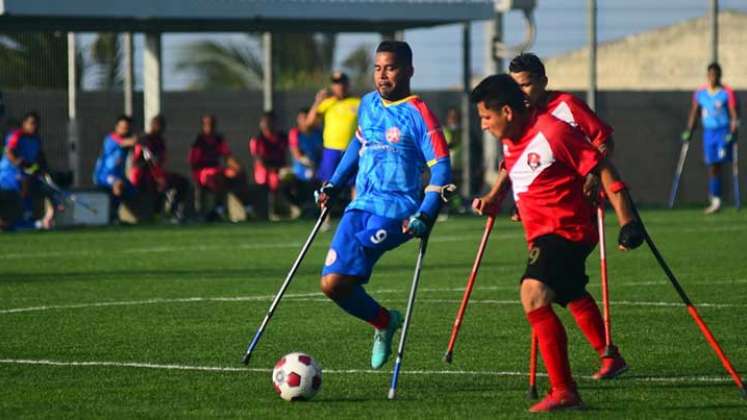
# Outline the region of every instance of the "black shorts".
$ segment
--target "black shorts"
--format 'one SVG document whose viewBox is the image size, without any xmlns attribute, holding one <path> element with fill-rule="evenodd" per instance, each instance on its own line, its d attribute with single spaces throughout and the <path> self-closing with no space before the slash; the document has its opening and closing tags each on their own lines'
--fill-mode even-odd
<svg viewBox="0 0 747 420">
<path fill-rule="evenodd" d="M 571 241 L 557 235 L 549 234 L 535 239 L 530 250 L 526 270 L 522 277 L 521 281 L 527 278 L 535 279 L 547 285 L 555 294 L 554 302 L 563 306 L 572 301 L 584 296 L 588 293 L 585 288 L 589 279 L 585 272 L 585 261 L 595 246 Z"/>
</svg>

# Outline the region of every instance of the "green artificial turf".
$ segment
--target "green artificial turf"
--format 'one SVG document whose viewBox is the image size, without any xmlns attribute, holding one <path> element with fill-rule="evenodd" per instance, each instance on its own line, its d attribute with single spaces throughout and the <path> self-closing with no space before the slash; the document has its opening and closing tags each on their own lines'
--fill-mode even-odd
<svg viewBox="0 0 747 420">
<path fill-rule="evenodd" d="M 484 218 L 462 216 L 437 225 L 429 245 L 407 345 L 397 401 L 386 400 L 392 362 L 376 373 L 369 370 L 372 328 L 342 312 L 318 292 L 319 273 L 332 232 L 320 234 L 275 315 L 247 370 L 238 362 L 313 222 L 170 227 L 116 228 L 0 235 L 0 418 L 242 417 L 247 418 L 528 418 L 526 401 L 529 328 L 518 302 L 517 286 L 527 252 L 520 226 L 503 218 L 497 221 L 450 366 L 441 361 L 484 224 Z M 589 410 L 561 415 L 600 418 L 745 418 L 747 407 L 646 246 L 625 255 L 614 250 L 617 229 L 613 215 L 607 218 L 613 337 L 633 369 L 617 380 L 600 383 L 588 379 L 598 366 L 597 358 L 565 310 L 557 308 L 568 330 L 572 367 Z M 747 370 L 747 216 L 730 209 L 709 218 L 694 210 L 644 212 L 652 236 L 737 369 Z M 269 372 L 277 359 L 293 350 L 311 353 L 325 370 L 321 392 L 309 403 L 286 403 L 275 395 Z M 418 247 L 413 241 L 383 256 L 367 289 L 386 306 L 404 310 Z M 600 298 L 598 253 L 589 256 L 590 292 Z M 541 388 L 547 388 L 547 378 L 539 377 Z"/>
</svg>

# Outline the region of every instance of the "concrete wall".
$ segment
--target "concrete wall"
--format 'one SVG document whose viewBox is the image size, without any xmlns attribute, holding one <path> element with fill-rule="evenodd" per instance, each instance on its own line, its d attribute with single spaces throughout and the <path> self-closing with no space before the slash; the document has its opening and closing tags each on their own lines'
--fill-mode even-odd
<svg viewBox="0 0 747 420">
<path fill-rule="evenodd" d="M 598 95 L 599 114 L 614 127 L 617 147 L 613 161 L 617 164 L 637 199 L 643 203 L 660 205 L 666 203 L 680 147 L 679 136 L 685 124 L 691 96 L 690 92 L 652 92 L 606 91 Z M 169 169 L 188 175 L 186 156 L 199 127 L 199 116 L 210 111 L 218 117 L 220 130 L 227 138 L 233 151 L 248 166 L 251 162 L 247 148 L 248 138 L 255 133 L 262 107 L 261 92 L 226 91 L 222 92 L 169 92 L 164 95 L 164 108 L 168 123 Z M 66 120 L 66 93 L 62 91 L 4 91 L 8 117 L 17 117 L 29 110 L 37 110 L 43 115 L 42 130 L 46 150 L 53 168 L 67 171 Z M 81 154 L 84 170 L 83 182 L 90 185 L 90 175 L 104 135 L 112 128 L 114 118 L 122 111 L 123 96 L 117 93 L 85 92 L 80 95 L 79 110 L 81 137 Z M 703 203 L 706 197 L 706 182 L 705 167 L 702 161 L 702 140 L 697 133 L 686 165 L 679 196 L 682 203 Z M 280 92 L 276 98 L 276 110 L 282 127 L 291 128 L 297 109 L 311 104 L 314 92 Z M 454 92 L 424 92 L 423 96 L 438 116 L 444 117 L 447 107 L 459 105 L 459 94 Z M 136 105 L 136 126 L 140 131 L 143 125 L 141 107 Z M 729 176 L 724 189 L 730 198 L 731 189 Z M 747 99 L 747 92 L 737 92 L 741 103 Z M 741 172 L 747 175 L 746 159 L 742 159 Z M 142 95 L 136 95 L 136 104 L 142 103 Z M 472 131 L 477 135 L 480 127 L 474 126 Z"/>
</svg>

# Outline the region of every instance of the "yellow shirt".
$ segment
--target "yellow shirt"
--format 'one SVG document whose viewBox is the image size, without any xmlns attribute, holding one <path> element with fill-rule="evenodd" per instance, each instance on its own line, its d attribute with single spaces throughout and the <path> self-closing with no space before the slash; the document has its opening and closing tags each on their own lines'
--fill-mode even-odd
<svg viewBox="0 0 747 420">
<path fill-rule="evenodd" d="M 324 116 L 323 145 L 326 149 L 345 150 L 353 137 L 357 128 L 357 117 L 360 98 L 354 97 L 350 97 L 340 100 L 334 97 L 323 100 L 317 108 L 317 113 Z"/>
</svg>

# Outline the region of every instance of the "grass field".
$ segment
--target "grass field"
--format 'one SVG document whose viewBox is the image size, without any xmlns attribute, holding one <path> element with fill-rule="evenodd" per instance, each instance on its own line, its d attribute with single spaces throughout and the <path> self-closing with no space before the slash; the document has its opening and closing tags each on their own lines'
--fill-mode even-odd
<svg viewBox="0 0 747 420">
<path fill-rule="evenodd" d="M 496 225 L 451 366 L 441 360 L 485 220 L 467 216 L 439 224 L 432 236 L 411 328 L 397 402 L 386 400 L 392 362 L 379 372 L 369 371 L 371 328 L 345 314 L 318 292 L 318 274 L 332 233 L 321 233 L 270 325 L 248 369 L 238 362 L 312 223 L 308 221 L 294 223 L 125 228 L 0 235 L 0 418 L 37 417 L 125 417 L 366 418 L 528 418 L 525 396 L 529 330 L 517 300 L 517 282 L 527 254 L 519 225 L 501 219 Z M 589 411 L 562 415 L 601 418 L 745 418 L 747 408 L 646 247 L 629 254 L 614 253 L 609 243 L 614 337 L 633 369 L 619 380 L 597 383 L 588 378 L 598 367 L 596 357 L 565 310 L 558 310 L 568 329 L 572 365 Z M 730 210 L 708 219 L 696 210 L 644 212 L 651 234 L 737 368 L 747 371 L 747 214 Z M 325 369 L 322 391 L 309 403 L 285 403 L 274 394 L 269 372 L 276 359 L 292 350 L 311 353 Z M 367 289 L 387 306 L 404 309 L 417 250 L 414 240 L 383 257 Z M 592 295 L 600 296 L 597 252 L 588 261 Z M 610 243 L 618 236 L 610 216 Z"/>
</svg>

